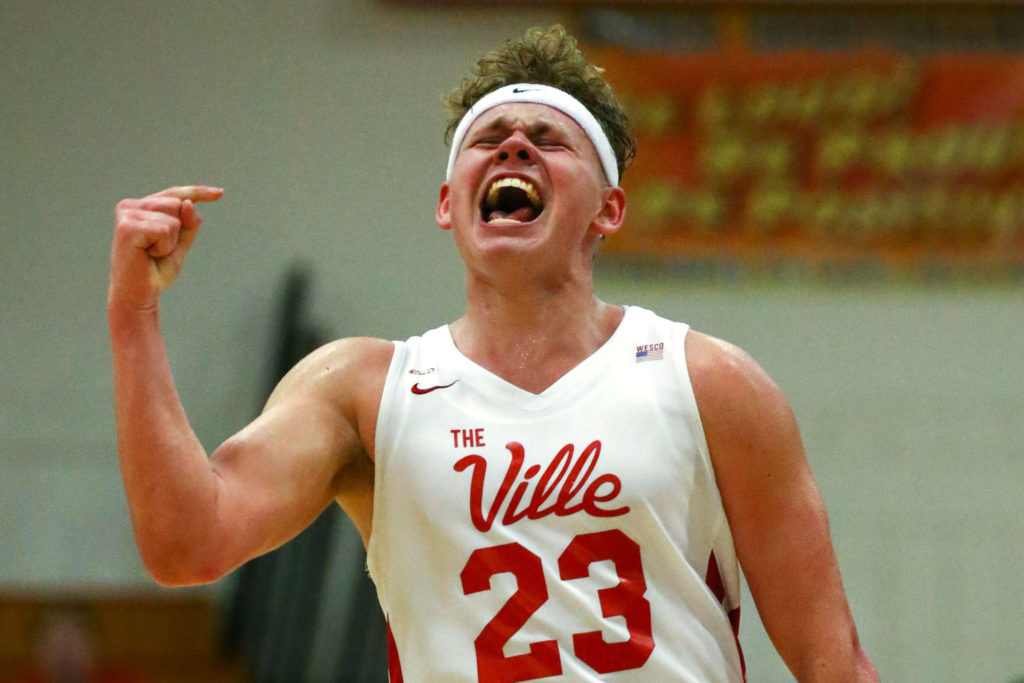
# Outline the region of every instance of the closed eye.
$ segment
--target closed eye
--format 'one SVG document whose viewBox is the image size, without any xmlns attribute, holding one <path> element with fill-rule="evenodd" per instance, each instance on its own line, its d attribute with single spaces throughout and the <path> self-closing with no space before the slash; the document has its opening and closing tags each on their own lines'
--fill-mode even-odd
<svg viewBox="0 0 1024 683">
<path fill-rule="evenodd" d="M 558 138 L 540 138 L 534 141 L 534 145 L 540 149 L 557 151 L 558 150 L 567 150 L 572 148 L 565 140 Z"/>
</svg>

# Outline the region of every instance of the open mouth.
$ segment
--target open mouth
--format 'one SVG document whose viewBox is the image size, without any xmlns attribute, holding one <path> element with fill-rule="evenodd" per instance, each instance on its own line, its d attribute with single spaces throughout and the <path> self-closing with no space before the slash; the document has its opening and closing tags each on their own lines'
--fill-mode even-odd
<svg viewBox="0 0 1024 683">
<path fill-rule="evenodd" d="M 536 219 L 543 210 L 544 206 L 539 194 L 533 184 L 520 178 L 504 177 L 497 180 L 492 183 L 481 203 L 481 215 L 484 222 L 493 224 L 498 223 L 525 223 Z"/>
</svg>

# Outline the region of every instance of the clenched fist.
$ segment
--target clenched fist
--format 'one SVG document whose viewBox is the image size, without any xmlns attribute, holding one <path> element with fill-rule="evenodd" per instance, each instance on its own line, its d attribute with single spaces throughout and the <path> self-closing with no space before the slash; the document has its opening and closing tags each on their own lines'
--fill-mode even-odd
<svg viewBox="0 0 1024 683">
<path fill-rule="evenodd" d="M 136 311 L 155 309 L 159 295 L 176 279 L 201 223 L 201 218 L 196 210 L 195 202 L 214 201 L 224 194 L 221 188 L 197 185 L 172 187 L 140 199 L 124 199 L 117 204 L 115 211 L 115 227 L 111 256 L 111 274 L 107 305 L 125 306 Z"/>
</svg>

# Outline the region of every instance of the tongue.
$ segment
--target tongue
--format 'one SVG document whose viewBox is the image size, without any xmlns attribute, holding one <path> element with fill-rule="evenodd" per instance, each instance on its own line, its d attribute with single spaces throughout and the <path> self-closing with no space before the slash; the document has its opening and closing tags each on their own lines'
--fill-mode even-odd
<svg viewBox="0 0 1024 683">
<path fill-rule="evenodd" d="M 520 222 L 527 222 L 531 220 L 535 217 L 535 213 L 533 209 L 529 207 L 522 207 L 510 213 L 507 213 L 497 210 L 491 212 L 487 220 L 491 221 L 501 218 L 514 220 Z"/>
</svg>

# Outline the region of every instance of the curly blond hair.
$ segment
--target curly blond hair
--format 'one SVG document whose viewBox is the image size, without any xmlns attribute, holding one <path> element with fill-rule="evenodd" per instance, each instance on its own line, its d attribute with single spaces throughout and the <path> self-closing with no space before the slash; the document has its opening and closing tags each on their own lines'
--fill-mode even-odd
<svg viewBox="0 0 1024 683">
<path fill-rule="evenodd" d="M 578 48 L 577 40 L 560 25 L 555 24 L 547 28 L 531 27 L 520 40 L 508 40 L 504 46 L 481 55 L 474 66 L 472 77 L 463 79 L 457 88 L 445 96 L 443 100 L 450 118 L 446 132 L 446 142 L 450 139 L 459 122 L 472 105 L 487 93 L 509 84 L 526 82 L 549 85 L 564 91 L 576 98 L 595 116 L 608 138 L 616 157 L 620 176 L 635 155 L 636 146 L 630 125 L 610 86 L 602 76 L 603 70 L 589 62 Z"/>
</svg>

